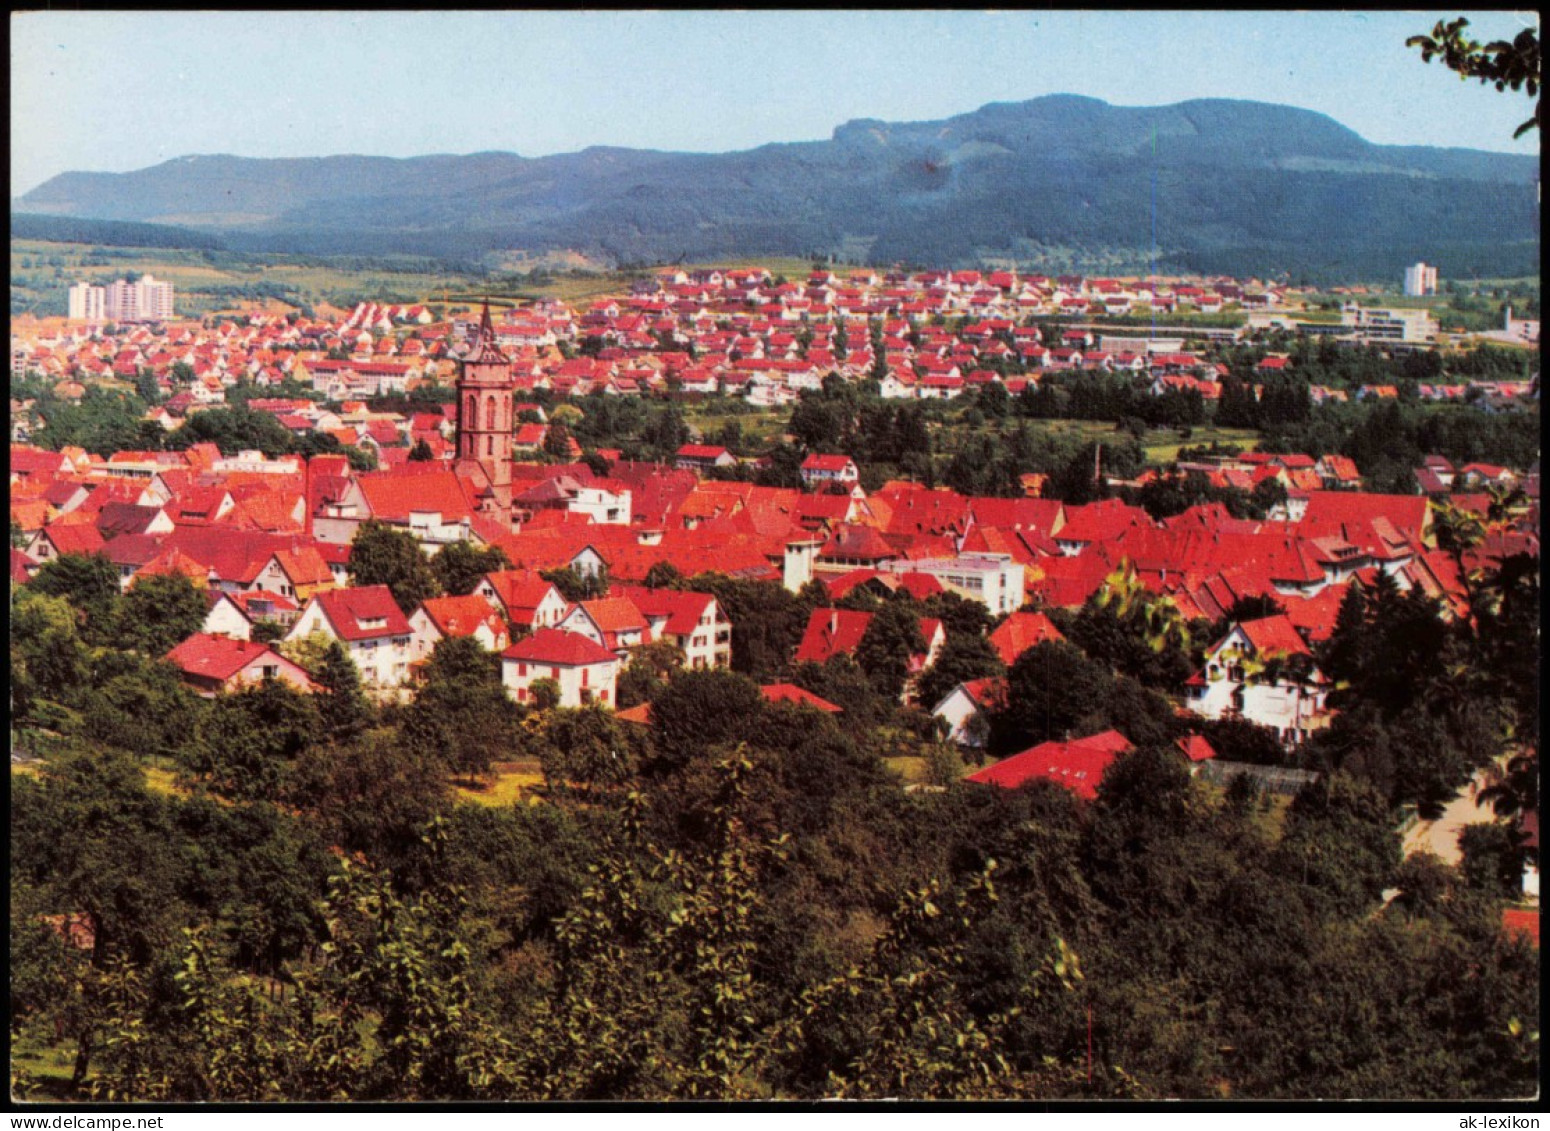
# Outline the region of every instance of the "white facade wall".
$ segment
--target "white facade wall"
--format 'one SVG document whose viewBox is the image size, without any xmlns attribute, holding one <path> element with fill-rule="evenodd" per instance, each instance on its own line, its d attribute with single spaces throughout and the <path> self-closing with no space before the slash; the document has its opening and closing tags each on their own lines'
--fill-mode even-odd
<svg viewBox="0 0 1550 1131">
<path fill-rule="evenodd" d="M 525 704 L 531 703 L 531 687 L 538 679 L 552 679 L 558 683 L 560 690 L 559 706 L 575 708 L 594 701 L 612 709 L 616 706 L 616 680 L 620 666 L 617 660 L 576 666 L 543 664 L 502 658 L 502 679 L 512 700 Z"/>
</svg>

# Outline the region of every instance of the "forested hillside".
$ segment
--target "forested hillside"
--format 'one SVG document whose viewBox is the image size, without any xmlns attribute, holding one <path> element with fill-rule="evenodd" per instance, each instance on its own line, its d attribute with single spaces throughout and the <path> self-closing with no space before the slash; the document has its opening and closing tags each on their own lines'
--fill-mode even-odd
<svg viewBox="0 0 1550 1131">
<path fill-rule="evenodd" d="M 1021 103 L 997 103 L 940 122 L 850 121 L 824 141 L 778 144 L 722 155 L 600 148 L 536 159 L 501 153 L 395 159 L 362 157 L 263 160 L 217 155 L 183 157 L 136 173 L 63 173 L 16 201 L 22 212 L 187 225 L 218 231 L 231 247 L 305 253 L 407 254 L 472 257 L 498 249 L 573 250 L 613 263 L 759 254 L 832 255 L 858 262 L 959 264 L 1015 262 L 1039 268 L 1303 275 L 1334 278 L 1390 275 L 1421 257 L 1448 275 L 1521 275 L 1538 269 L 1537 163 L 1525 156 L 1372 145 L 1324 115 L 1282 106 L 1214 99 L 1148 108 L 1115 107 L 1090 98 L 1052 96 Z"/>
</svg>

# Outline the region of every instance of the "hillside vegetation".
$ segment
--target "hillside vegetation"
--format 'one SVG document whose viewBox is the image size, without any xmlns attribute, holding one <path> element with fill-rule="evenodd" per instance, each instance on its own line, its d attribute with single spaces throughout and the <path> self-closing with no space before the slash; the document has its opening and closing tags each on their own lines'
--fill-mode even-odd
<svg viewBox="0 0 1550 1131">
<path fill-rule="evenodd" d="M 1325 116 L 1284 106 L 1211 99 L 1151 108 L 1114 107 L 1087 97 L 1053 96 L 1020 103 L 993 104 L 943 121 L 904 124 L 865 120 L 841 125 L 830 139 L 707 155 L 597 147 L 538 159 L 502 153 L 396 159 L 365 157 L 265 160 L 220 155 L 184 157 L 129 174 L 64 173 L 23 196 L 17 208 L 51 215 L 187 225 L 219 233 L 231 248 L 299 253 L 405 254 L 477 258 L 492 250 L 573 251 L 610 264 L 758 254 L 821 255 L 872 262 L 1057 264 L 1057 269 L 1198 271 L 1236 274 L 1387 275 L 1423 257 L 1447 274 L 1521 274 L 1538 263 L 1538 218 L 1532 157 L 1372 144 Z"/>
</svg>

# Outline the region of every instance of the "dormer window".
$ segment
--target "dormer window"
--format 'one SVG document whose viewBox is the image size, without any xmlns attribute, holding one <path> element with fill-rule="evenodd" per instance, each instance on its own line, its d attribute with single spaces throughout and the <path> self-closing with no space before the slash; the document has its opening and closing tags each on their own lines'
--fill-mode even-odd
<svg viewBox="0 0 1550 1131">
<path fill-rule="evenodd" d="M 387 623 L 387 618 L 383 616 L 381 617 L 360 618 L 357 622 L 359 628 L 363 630 L 369 630 L 385 628 Z"/>
</svg>

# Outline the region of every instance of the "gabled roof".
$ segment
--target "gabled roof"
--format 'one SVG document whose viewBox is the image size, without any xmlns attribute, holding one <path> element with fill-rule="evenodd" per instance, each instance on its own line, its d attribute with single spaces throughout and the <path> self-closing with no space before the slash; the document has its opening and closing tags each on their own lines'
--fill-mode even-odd
<svg viewBox="0 0 1550 1131">
<path fill-rule="evenodd" d="M 131 566 L 137 568 L 145 565 L 157 556 L 162 539 L 156 536 L 139 533 L 124 533 L 110 539 L 101 547 L 101 553 L 117 566 Z"/>
<path fill-rule="evenodd" d="M 898 551 L 887 542 L 874 527 L 851 524 L 841 524 L 819 553 L 823 558 L 849 559 L 867 561 L 881 561 L 898 557 Z"/>
<path fill-rule="evenodd" d="M 1176 740 L 1175 746 L 1192 762 L 1196 763 L 1217 757 L 1217 753 L 1207 740 L 1202 736 L 1195 733 Z"/>
<path fill-rule="evenodd" d="M 760 690 L 765 700 L 771 703 L 790 703 L 812 707 L 827 713 L 843 713 L 842 708 L 804 689 L 789 683 L 776 683 L 762 686 Z"/>
<path fill-rule="evenodd" d="M 807 471 L 820 471 L 834 473 L 842 473 L 849 467 L 853 467 L 853 462 L 849 456 L 843 455 L 834 455 L 813 453 L 806 457 L 801 465 L 801 469 Z"/>
<path fill-rule="evenodd" d="M 96 526 L 104 538 L 111 538 L 115 535 L 128 533 L 141 534 L 162 514 L 162 508 L 155 506 L 143 506 L 124 502 L 114 501 L 105 504 L 97 514 Z"/>
<path fill-rule="evenodd" d="M 276 665 L 294 669 L 304 677 L 305 672 L 266 644 L 224 636 L 196 633 L 170 651 L 165 658 L 189 675 L 224 682 L 257 660 L 272 658 Z"/>
<path fill-rule="evenodd" d="M 426 599 L 420 606 L 431 622 L 444 637 L 453 638 L 473 635 L 481 626 L 489 628 L 497 639 L 506 634 L 506 627 L 499 615 L 485 598 L 473 594 L 465 596 L 452 596 Z"/>
<path fill-rule="evenodd" d="M 469 517 L 473 508 L 456 475 L 431 464 L 405 464 L 400 471 L 371 473 L 360 476 L 357 482 L 373 517 L 395 523 L 407 523 L 412 511 L 438 512 L 445 523 Z"/>
<path fill-rule="evenodd" d="M 579 666 L 618 661 L 617 657 L 611 652 L 584 635 L 551 628 L 542 628 L 508 648 L 503 654 L 503 659 L 544 665 L 567 666 Z"/>
<path fill-rule="evenodd" d="M 1132 745 L 1119 731 L 1110 730 L 1093 736 L 1066 742 L 1046 742 L 1021 752 L 968 776 L 965 780 L 1011 788 L 1016 788 L 1033 779 L 1040 778 L 1057 782 L 1088 800 L 1096 798 L 1098 785 L 1107 769 L 1119 754 L 1130 749 Z"/>
<path fill-rule="evenodd" d="M 812 611 L 802 639 L 795 654 L 796 663 L 808 662 L 823 663 L 835 655 L 853 653 L 860 642 L 871 619 L 872 613 L 852 610 L 819 608 Z"/>
<path fill-rule="evenodd" d="M 1042 642 L 1064 640 L 1063 636 L 1046 614 L 1014 611 L 989 636 L 989 641 L 1008 668 L 1026 651 Z"/>
<path fill-rule="evenodd" d="M 412 631 L 386 584 L 318 592 L 313 598 L 340 638 L 351 642 L 393 636 L 408 636 Z M 380 627 L 364 627 L 363 623 L 381 622 Z"/>
<path fill-rule="evenodd" d="M 536 571 L 523 569 L 495 571 L 485 575 L 485 579 L 495 591 L 497 597 L 513 621 L 530 619 L 551 591 L 557 591 L 553 583 L 542 578 Z"/>
<path fill-rule="evenodd" d="M 715 600 L 712 594 L 699 592 L 628 585 L 615 585 L 610 588 L 613 595 L 628 600 L 648 619 L 666 618 L 662 631 L 673 636 L 691 635 L 699 625 L 700 619 Z"/>
<path fill-rule="evenodd" d="M 1280 655 L 1310 655 L 1310 651 L 1290 619 L 1283 614 L 1240 622 L 1238 626 L 1258 654 L 1265 657 Z"/>
<path fill-rule="evenodd" d="M 612 644 L 620 633 L 631 632 L 644 633 L 648 626 L 645 616 L 632 600 L 626 597 L 614 597 L 582 601 L 577 605 L 603 634 L 606 641 Z"/>
<path fill-rule="evenodd" d="M 105 541 L 96 526 L 85 523 L 62 525 L 56 522 L 45 527 L 42 532 L 59 554 L 74 554 L 91 555 L 101 550 Z"/>
</svg>

